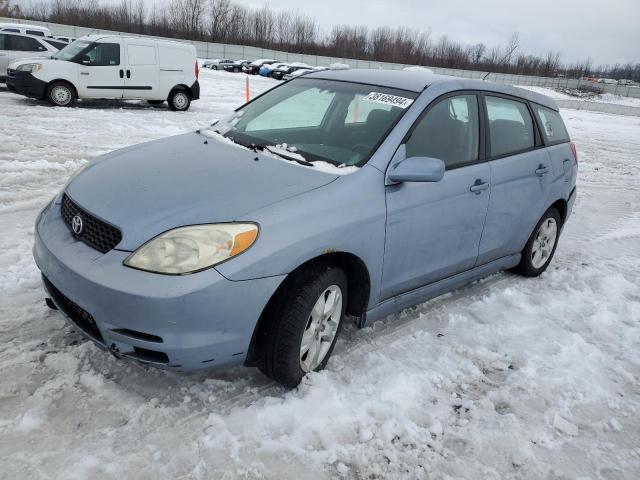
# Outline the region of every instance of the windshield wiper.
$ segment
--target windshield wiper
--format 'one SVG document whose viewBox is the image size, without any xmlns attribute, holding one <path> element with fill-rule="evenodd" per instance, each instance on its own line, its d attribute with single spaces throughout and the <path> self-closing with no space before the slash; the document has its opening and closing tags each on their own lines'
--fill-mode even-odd
<svg viewBox="0 0 640 480">
<path fill-rule="evenodd" d="M 303 159 L 300 155 L 293 152 L 289 155 L 286 150 L 272 146 L 264 146 L 263 148 L 270 152 L 283 158 L 288 160 L 293 161 L 305 166 L 313 166 L 313 163 Z"/>
</svg>

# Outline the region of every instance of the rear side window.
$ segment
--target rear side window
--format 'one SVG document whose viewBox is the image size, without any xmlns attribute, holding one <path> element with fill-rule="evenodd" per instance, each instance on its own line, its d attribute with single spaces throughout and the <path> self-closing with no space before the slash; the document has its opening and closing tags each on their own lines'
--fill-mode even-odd
<svg viewBox="0 0 640 480">
<path fill-rule="evenodd" d="M 419 120 L 406 143 L 406 151 L 407 157 L 422 156 L 436 158 L 444 161 L 447 169 L 460 167 L 478 160 L 479 130 L 478 103 L 476 95 L 460 95 L 443 99 L 428 110 L 425 116 Z"/>
<path fill-rule="evenodd" d="M 99 43 L 85 54 L 90 58 L 90 66 L 105 66 L 120 65 L 120 45 L 116 43 Z"/>
<path fill-rule="evenodd" d="M 127 47 L 128 63 L 130 65 L 153 65 L 157 64 L 156 55 L 156 49 L 154 46 L 144 45 L 129 44 Z"/>
<path fill-rule="evenodd" d="M 485 96 L 486 106 L 490 132 L 491 156 L 495 157 L 518 153 L 534 147 L 535 142 L 533 121 L 526 103 L 498 97 Z"/>
<path fill-rule="evenodd" d="M 542 132 L 546 144 L 560 143 L 569 141 L 569 136 L 559 112 L 537 105 L 532 106 L 538 118 L 539 123 L 542 128 Z"/>
<path fill-rule="evenodd" d="M 24 51 L 33 52 L 46 51 L 46 47 L 39 43 L 36 39 L 28 37 L 24 37 L 15 35 L 8 35 L 9 45 L 8 50 L 17 51 Z"/>
<path fill-rule="evenodd" d="M 36 30 L 26 30 L 26 33 L 32 35 L 40 36 L 44 37 L 45 36 L 44 32 Z"/>
</svg>

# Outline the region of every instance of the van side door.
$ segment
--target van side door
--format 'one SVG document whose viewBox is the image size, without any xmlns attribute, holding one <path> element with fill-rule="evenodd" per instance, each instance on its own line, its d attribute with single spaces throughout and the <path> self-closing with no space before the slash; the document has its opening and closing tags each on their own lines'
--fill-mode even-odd
<svg viewBox="0 0 640 480">
<path fill-rule="evenodd" d="M 551 180 L 554 174 L 548 151 L 544 148 L 540 133 L 535 122 L 529 105 L 526 100 L 485 91 L 482 95 L 486 114 L 485 123 L 488 128 L 487 144 L 490 156 L 492 183 L 490 203 L 479 252 L 478 264 L 483 264 L 510 255 L 520 253 L 533 229 L 548 206 Z"/>
<path fill-rule="evenodd" d="M 127 58 L 124 93 L 124 98 L 137 98 L 158 99 L 158 80 L 159 70 L 158 63 L 157 46 L 155 42 L 141 40 L 129 39 L 126 42 L 126 60 Z"/>
<path fill-rule="evenodd" d="M 122 47 L 118 41 L 111 39 L 96 43 L 78 59 L 78 65 L 76 82 L 72 82 L 76 86 L 80 98 L 122 98 L 124 82 L 124 72 L 122 62 Z"/>
<path fill-rule="evenodd" d="M 456 92 L 434 101 L 415 123 L 404 142 L 407 157 L 429 157 L 441 159 L 446 164 L 443 180 L 431 183 L 405 182 L 386 186 L 387 220 L 381 296 L 383 300 L 437 281 L 474 267 L 487 211 L 490 192 L 490 167 L 484 160 L 478 98 L 476 92 Z"/>
</svg>

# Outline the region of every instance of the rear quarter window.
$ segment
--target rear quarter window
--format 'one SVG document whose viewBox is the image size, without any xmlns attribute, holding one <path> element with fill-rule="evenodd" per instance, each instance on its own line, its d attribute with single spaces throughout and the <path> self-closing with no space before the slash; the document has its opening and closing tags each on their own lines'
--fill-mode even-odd
<svg viewBox="0 0 640 480">
<path fill-rule="evenodd" d="M 559 113 L 555 111 L 538 105 L 534 105 L 534 109 L 540 125 L 545 142 L 545 144 L 549 144 L 560 143 L 569 141 L 569 136 L 563 121 Z"/>
</svg>

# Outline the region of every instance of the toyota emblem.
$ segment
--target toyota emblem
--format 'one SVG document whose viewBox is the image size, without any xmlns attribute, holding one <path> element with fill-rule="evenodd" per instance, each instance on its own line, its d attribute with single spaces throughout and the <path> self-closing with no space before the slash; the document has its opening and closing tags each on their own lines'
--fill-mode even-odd
<svg viewBox="0 0 640 480">
<path fill-rule="evenodd" d="M 72 220 L 71 225 L 73 231 L 75 235 L 79 235 L 82 233 L 83 229 L 83 223 L 82 219 L 79 215 L 75 215 Z"/>
</svg>

